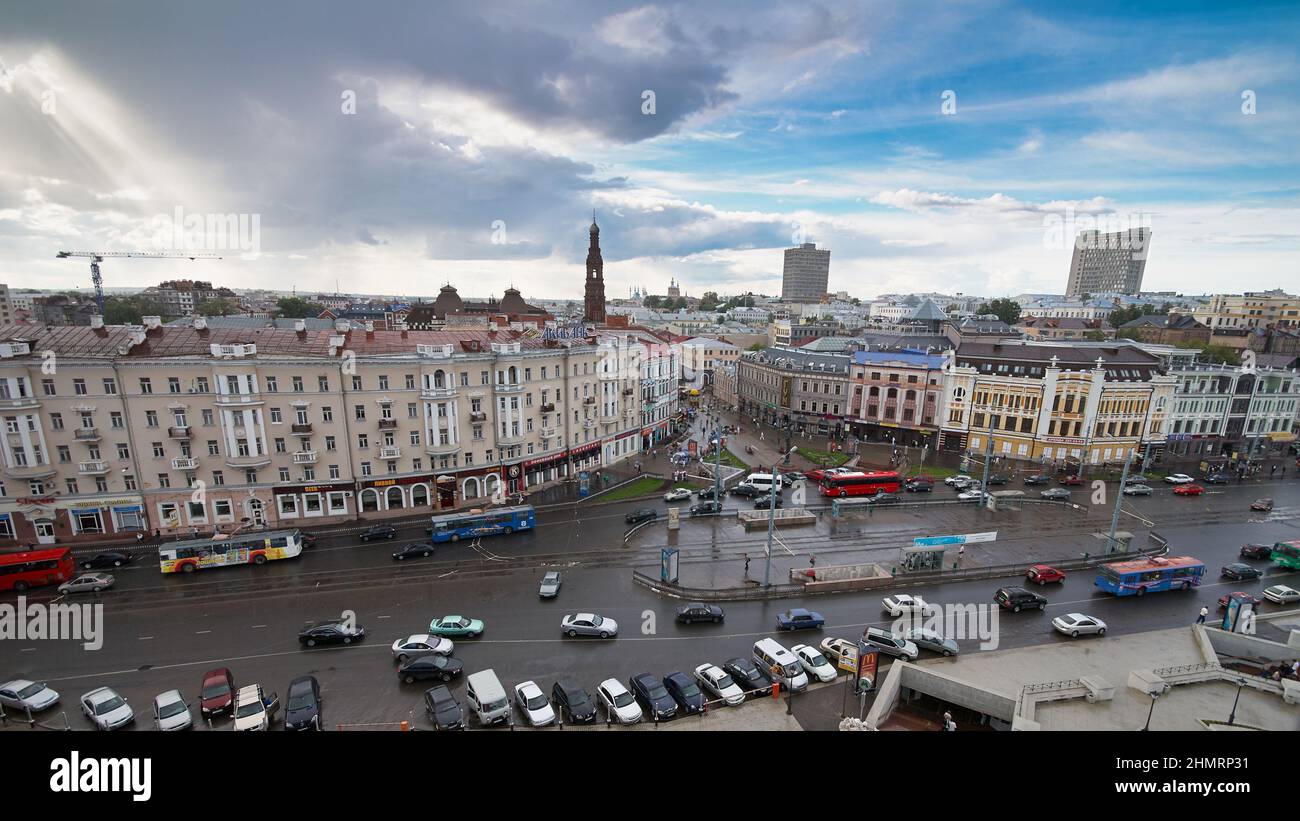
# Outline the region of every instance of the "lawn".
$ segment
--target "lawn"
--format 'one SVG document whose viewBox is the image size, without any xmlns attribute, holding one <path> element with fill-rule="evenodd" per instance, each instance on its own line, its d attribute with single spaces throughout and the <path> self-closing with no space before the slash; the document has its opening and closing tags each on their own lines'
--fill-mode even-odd
<svg viewBox="0 0 1300 821">
<path fill-rule="evenodd" d="M 614 501 L 638 497 L 657 492 L 669 483 L 658 477 L 642 477 L 630 482 L 615 489 L 601 494 L 597 497 L 602 501 Z"/>
<path fill-rule="evenodd" d="M 850 454 L 843 452 L 830 452 L 798 447 L 797 453 L 817 466 L 834 467 L 840 467 L 851 458 Z"/>
<path fill-rule="evenodd" d="M 729 449 L 723 448 L 721 456 L 721 463 L 727 466 L 743 470 L 747 470 L 749 466 L 732 453 Z M 715 464 L 715 456 L 711 453 L 704 456 L 703 461 L 710 465 Z"/>
</svg>

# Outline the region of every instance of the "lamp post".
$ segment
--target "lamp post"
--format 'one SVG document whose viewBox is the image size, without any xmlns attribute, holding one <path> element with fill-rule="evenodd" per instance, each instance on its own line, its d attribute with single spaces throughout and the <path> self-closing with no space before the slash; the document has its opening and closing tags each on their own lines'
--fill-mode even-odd
<svg viewBox="0 0 1300 821">
<path fill-rule="evenodd" d="M 1155 703 L 1161 694 L 1158 692 L 1150 692 L 1151 706 L 1145 726 L 1142 729 L 1142 731 L 1149 731 Z"/>
</svg>

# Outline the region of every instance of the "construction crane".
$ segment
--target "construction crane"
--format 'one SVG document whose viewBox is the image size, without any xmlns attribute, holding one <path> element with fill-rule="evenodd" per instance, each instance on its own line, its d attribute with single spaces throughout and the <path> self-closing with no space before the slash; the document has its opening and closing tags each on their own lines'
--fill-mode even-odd
<svg viewBox="0 0 1300 821">
<path fill-rule="evenodd" d="M 168 258 L 185 259 L 222 259 L 218 255 L 202 253 L 142 252 L 99 252 L 77 251 L 60 251 L 57 255 L 58 259 L 71 258 L 91 258 L 91 278 L 95 288 L 97 305 L 100 315 L 104 315 L 104 307 L 103 280 L 99 265 L 105 258 L 147 258 L 164 259 Z"/>
</svg>

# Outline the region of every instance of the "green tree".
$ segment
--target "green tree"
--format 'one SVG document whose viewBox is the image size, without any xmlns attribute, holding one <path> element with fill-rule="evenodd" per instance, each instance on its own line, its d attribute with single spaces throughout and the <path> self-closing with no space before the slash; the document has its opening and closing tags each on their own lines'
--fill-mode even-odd
<svg viewBox="0 0 1300 821">
<path fill-rule="evenodd" d="M 281 318 L 309 318 L 316 317 L 324 310 L 322 306 L 299 297 L 287 297 L 278 299 L 276 315 Z"/>
<path fill-rule="evenodd" d="M 699 304 L 699 310 L 708 312 L 716 309 L 719 304 L 719 298 L 717 292 L 709 291 L 704 293 Z"/>
<path fill-rule="evenodd" d="M 747 350 L 752 351 L 761 351 L 766 347 L 764 343 L 758 342 L 749 346 Z"/>
<path fill-rule="evenodd" d="M 205 316 L 226 316 L 240 314 L 242 310 L 239 304 L 233 300 L 226 298 L 214 298 L 203 301 L 196 309 L 199 314 Z"/>
<path fill-rule="evenodd" d="M 127 297 L 109 297 L 105 299 L 104 322 L 109 325 L 141 324 L 144 316 L 162 316 L 162 305 L 156 301 L 140 294 Z"/>
<path fill-rule="evenodd" d="M 1008 325 L 1014 325 L 1019 321 L 1021 313 L 1021 307 L 1019 303 L 1007 298 L 999 298 L 980 306 L 978 314 L 993 314 Z"/>
<path fill-rule="evenodd" d="M 1105 341 L 1106 337 L 1105 333 L 1099 330 L 1090 330 L 1085 335 L 1085 339 L 1092 341 Z"/>
</svg>

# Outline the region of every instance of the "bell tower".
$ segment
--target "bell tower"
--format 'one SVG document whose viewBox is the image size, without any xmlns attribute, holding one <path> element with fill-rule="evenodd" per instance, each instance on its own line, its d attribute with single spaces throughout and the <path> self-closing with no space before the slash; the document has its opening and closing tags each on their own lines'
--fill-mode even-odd
<svg viewBox="0 0 1300 821">
<path fill-rule="evenodd" d="M 584 321 L 601 324 L 606 321 L 605 306 L 605 296 L 603 276 L 603 261 L 599 244 L 599 231 L 593 211 L 593 221 L 589 229 L 590 241 L 586 264 L 585 294 L 584 301 Z"/>
</svg>

